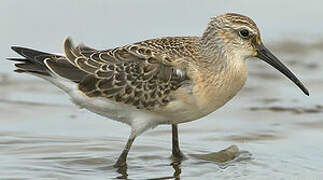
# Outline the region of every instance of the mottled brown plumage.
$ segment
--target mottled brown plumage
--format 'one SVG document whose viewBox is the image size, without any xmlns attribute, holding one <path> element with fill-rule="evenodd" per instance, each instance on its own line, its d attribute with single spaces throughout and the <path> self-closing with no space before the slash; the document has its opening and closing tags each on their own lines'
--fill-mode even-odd
<svg viewBox="0 0 323 180">
<path fill-rule="evenodd" d="M 176 90 L 185 83 L 189 83 L 189 79 L 182 66 L 186 59 L 179 62 L 178 59 L 184 57 L 192 57 L 193 52 L 191 43 L 197 42 L 197 38 L 186 37 L 182 38 L 166 38 L 149 40 L 109 50 L 103 50 L 101 51 L 81 46 L 74 48 L 70 39 L 66 39 L 64 45 L 65 53 L 70 63 L 88 74 L 79 83 L 79 89 L 85 94 L 90 97 L 104 97 L 116 102 L 132 105 L 138 109 L 142 109 L 153 110 L 158 107 L 167 105 L 173 97 L 172 92 Z M 57 71 L 53 66 L 52 71 Z"/>
</svg>

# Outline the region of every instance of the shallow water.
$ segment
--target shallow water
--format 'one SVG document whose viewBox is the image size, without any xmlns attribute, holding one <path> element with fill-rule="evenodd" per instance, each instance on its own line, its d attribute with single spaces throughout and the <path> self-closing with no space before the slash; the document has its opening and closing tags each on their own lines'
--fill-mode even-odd
<svg viewBox="0 0 323 180">
<path fill-rule="evenodd" d="M 323 13 L 318 9 L 320 2 L 312 0 L 306 1 L 309 12 L 304 12 L 304 2 L 286 1 L 282 2 L 277 0 L 264 3 L 254 0 L 251 7 L 242 1 L 228 1 L 223 5 L 210 0 L 198 1 L 154 1 L 139 1 L 135 3 L 129 0 L 124 3 L 113 1 L 92 1 L 79 3 L 79 1 L 53 1 L 43 4 L 41 0 L 29 1 L 3 1 L 0 7 L 0 20 L 5 24 L 1 30 L 1 59 L 14 54 L 7 48 L 14 43 L 60 53 L 62 37 L 69 35 L 94 47 L 105 48 L 158 36 L 201 33 L 210 16 L 230 11 L 245 13 L 253 17 L 261 28 L 262 34 L 270 49 L 292 69 L 310 90 L 310 97 L 306 97 L 297 87 L 275 70 L 262 62 L 252 59 L 248 62 L 249 78 L 245 87 L 235 98 L 222 108 L 201 120 L 179 125 L 181 148 L 188 158 L 180 163 L 174 163 L 171 159 L 171 126 L 160 126 L 137 138 L 129 155 L 127 169 L 116 169 L 112 167 L 125 143 L 129 132 L 128 127 L 83 110 L 79 109 L 70 102 L 65 94 L 47 82 L 33 77 L 14 73 L 11 62 L 1 61 L 0 66 L 0 179 L 110 179 L 114 178 L 145 179 L 273 179 L 323 179 L 323 60 L 323 35 L 320 31 L 322 24 L 318 24 L 314 21 L 323 17 Z M 215 153 L 231 146 L 232 153 L 219 157 Z M 272 8 L 283 8 L 278 13 L 272 14 Z M 57 13 L 58 9 L 70 13 L 64 14 Z M 182 6 L 181 14 L 175 10 Z M 143 11 L 144 6 L 152 8 Z M 199 10 L 193 12 L 194 7 Z M 318 28 L 304 28 L 314 26 Z M 262 5 L 268 8 L 261 9 Z"/>
</svg>

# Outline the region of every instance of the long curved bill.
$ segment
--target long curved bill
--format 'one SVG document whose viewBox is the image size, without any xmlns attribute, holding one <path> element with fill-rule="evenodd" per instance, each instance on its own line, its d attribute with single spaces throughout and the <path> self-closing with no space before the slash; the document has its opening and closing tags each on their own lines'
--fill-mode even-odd
<svg viewBox="0 0 323 180">
<path fill-rule="evenodd" d="M 304 93 L 304 94 L 309 95 L 309 91 L 307 89 L 297 77 L 281 62 L 261 43 L 261 44 L 256 45 L 257 53 L 257 57 L 261 59 L 269 64 L 282 73 L 297 85 Z"/>
</svg>

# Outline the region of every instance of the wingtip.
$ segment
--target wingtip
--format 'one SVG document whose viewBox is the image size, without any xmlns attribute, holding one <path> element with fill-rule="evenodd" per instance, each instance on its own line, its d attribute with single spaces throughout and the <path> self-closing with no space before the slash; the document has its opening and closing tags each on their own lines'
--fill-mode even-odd
<svg viewBox="0 0 323 180">
<path fill-rule="evenodd" d="M 14 60 L 18 58 L 13 58 L 7 57 L 4 59 L 11 61 L 16 61 Z"/>
<path fill-rule="evenodd" d="M 5 58 L 6 60 L 13 61 L 25 61 L 28 59 L 22 58 L 14 58 L 9 57 Z"/>
<path fill-rule="evenodd" d="M 25 48 L 18 46 L 11 46 L 10 48 L 14 51 L 20 55 L 24 56 L 22 55 L 24 55 L 23 49 Z M 17 58 L 7 57 L 6 60 L 13 61 L 23 61 L 26 59 L 24 58 Z"/>
<path fill-rule="evenodd" d="M 17 73 L 23 73 L 27 71 L 20 69 L 14 69 L 16 70 L 12 70 Z"/>
<path fill-rule="evenodd" d="M 11 49 L 19 54 L 22 50 L 23 48 L 22 47 L 13 45 L 13 46 L 10 47 Z"/>
<path fill-rule="evenodd" d="M 18 47 L 19 46 L 11 46 L 10 48 L 15 51 Z"/>
</svg>

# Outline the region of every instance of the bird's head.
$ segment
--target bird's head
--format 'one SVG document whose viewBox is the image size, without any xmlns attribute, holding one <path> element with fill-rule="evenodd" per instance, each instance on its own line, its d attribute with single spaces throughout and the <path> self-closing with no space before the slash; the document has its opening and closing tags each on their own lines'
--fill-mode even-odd
<svg viewBox="0 0 323 180">
<path fill-rule="evenodd" d="M 291 71 L 276 57 L 266 48 L 262 42 L 259 30 L 253 20 L 246 16 L 232 13 L 227 13 L 229 14 L 225 14 L 211 18 L 211 20 L 201 39 L 201 46 L 205 53 L 209 53 L 208 55 L 215 53 L 221 57 L 226 56 L 226 59 L 230 58 L 234 60 L 245 60 L 251 57 L 256 57 L 266 62 L 282 73 L 292 81 L 307 95 L 309 95 L 308 91 L 305 87 Z"/>
</svg>

